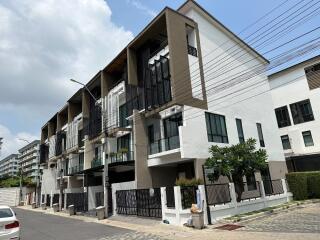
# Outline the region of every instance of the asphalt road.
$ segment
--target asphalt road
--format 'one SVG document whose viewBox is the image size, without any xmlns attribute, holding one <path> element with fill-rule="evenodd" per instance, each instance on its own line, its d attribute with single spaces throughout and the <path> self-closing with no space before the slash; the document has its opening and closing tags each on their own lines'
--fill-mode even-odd
<svg viewBox="0 0 320 240">
<path fill-rule="evenodd" d="M 42 213 L 19 209 L 14 209 L 20 222 L 21 226 L 21 234 L 22 240 L 93 240 L 100 239 L 111 238 L 117 239 L 117 235 L 119 236 L 135 234 L 132 231 L 125 229 L 113 227 L 95 223 L 86 222 L 79 220 L 66 218 Z"/>
</svg>

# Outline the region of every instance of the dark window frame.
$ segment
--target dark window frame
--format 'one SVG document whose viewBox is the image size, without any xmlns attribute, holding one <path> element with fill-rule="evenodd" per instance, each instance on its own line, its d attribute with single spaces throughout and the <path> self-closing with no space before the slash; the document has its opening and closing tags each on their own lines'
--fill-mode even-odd
<svg viewBox="0 0 320 240">
<path fill-rule="evenodd" d="M 304 131 L 303 130 L 302 135 L 304 142 L 305 147 L 310 147 L 314 146 L 314 143 L 311 131 L 309 129 L 308 131 Z M 310 138 L 311 136 L 312 144 L 306 143 L 306 141 L 305 137 L 307 137 L 306 133 L 307 135 L 308 133 Z"/>
<path fill-rule="evenodd" d="M 246 175 L 246 181 L 248 189 L 248 191 L 252 191 L 257 190 L 257 185 L 254 171 L 253 173 L 249 174 Z"/>
<path fill-rule="evenodd" d="M 283 106 L 275 109 L 275 113 L 277 121 L 278 127 L 281 128 L 289 126 L 291 126 L 291 122 L 288 109 L 287 106 Z"/>
<path fill-rule="evenodd" d="M 256 123 L 258 134 L 259 141 L 260 145 L 260 147 L 265 147 L 265 143 L 262 129 L 262 124 L 260 123 Z"/>
<path fill-rule="evenodd" d="M 236 118 L 236 123 L 238 135 L 239 141 L 240 143 L 244 143 L 245 141 L 245 139 L 243 129 L 242 120 L 238 118 Z"/>
<path fill-rule="evenodd" d="M 305 99 L 305 100 L 297 102 L 290 104 L 290 108 L 293 121 L 296 126 L 296 124 L 300 124 L 302 123 L 312 121 L 314 120 L 314 116 L 311 104 L 310 99 Z"/>
<path fill-rule="evenodd" d="M 282 135 L 281 137 L 282 147 L 283 145 L 283 150 L 288 150 L 292 149 L 291 146 L 290 139 L 288 135 Z M 287 143 L 283 142 L 285 141 L 289 141 Z"/>
<path fill-rule="evenodd" d="M 209 142 L 224 143 L 229 143 L 228 134 L 227 129 L 225 116 L 213 113 L 207 112 L 205 112 L 205 116 L 207 129 L 207 134 L 208 140 Z"/>
</svg>

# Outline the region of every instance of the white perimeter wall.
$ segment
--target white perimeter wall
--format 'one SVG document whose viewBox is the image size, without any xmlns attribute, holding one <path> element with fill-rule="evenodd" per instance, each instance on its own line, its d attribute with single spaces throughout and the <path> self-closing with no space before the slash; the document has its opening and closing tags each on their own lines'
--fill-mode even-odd
<svg viewBox="0 0 320 240">
<path fill-rule="evenodd" d="M 272 90 L 272 96 L 275 108 L 281 107 L 286 105 L 288 109 L 291 122 L 291 126 L 280 128 L 280 135 L 289 135 L 291 143 L 292 150 L 294 154 L 303 154 L 316 152 L 320 152 L 320 88 L 316 89 L 310 91 L 304 70 L 305 67 L 315 64 L 315 61 L 308 64 L 302 65 L 270 77 L 269 83 Z M 310 99 L 311 104 L 315 120 L 313 121 L 294 125 L 293 122 L 290 108 L 290 104 L 301 101 L 306 99 Z M 302 131 L 310 131 L 311 131 L 314 143 L 315 146 L 305 147 L 302 135 Z M 285 152 L 291 152 L 290 150 Z"/>
</svg>

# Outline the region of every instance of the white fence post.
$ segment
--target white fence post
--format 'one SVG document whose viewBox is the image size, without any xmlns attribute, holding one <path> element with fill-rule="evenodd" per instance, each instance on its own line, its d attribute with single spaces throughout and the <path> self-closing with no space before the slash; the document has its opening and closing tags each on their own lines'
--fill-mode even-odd
<svg viewBox="0 0 320 240">
<path fill-rule="evenodd" d="M 232 206 L 233 204 L 236 209 L 237 207 L 237 201 L 235 189 L 234 183 L 230 182 L 232 183 L 229 183 L 229 188 L 231 199 Z"/>
<path fill-rule="evenodd" d="M 264 207 L 266 207 L 266 203 L 267 199 L 266 198 L 265 190 L 263 181 L 259 181 L 258 183 L 260 184 L 261 198 L 263 199 Z"/>
<path fill-rule="evenodd" d="M 176 216 L 176 221 L 179 226 L 180 224 L 180 219 L 181 221 L 180 214 L 181 210 L 182 211 L 181 194 L 180 186 L 175 186 L 174 189 L 175 206 Z"/>
<path fill-rule="evenodd" d="M 283 191 L 287 199 L 287 202 L 291 201 L 290 200 L 289 193 L 288 195 L 288 190 L 287 186 L 286 181 L 285 179 L 281 179 L 281 183 L 283 188 Z"/>
<path fill-rule="evenodd" d="M 205 224 L 208 224 L 208 220 L 207 207 L 206 195 L 205 190 L 205 185 L 200 185 L 199 184 L 198 189 L 200 192 L 200 199 L 201 201 L 202 209 L 204 212 L 204 218 Z"/>
<path fill-rule="evenodd" d="M 166 193 L 166 187 L 162 187 L 160 188 L 161 194 L 161 202 L 162 216 L 162 220 L 165 220 L 165 212 L 167 208 Z"/>
<path fill-rule="evenodd" d="M 51 189 L 50 200 L 50 207 L 52 207 L 53 203 L 53 193 Z"/>
</svg>

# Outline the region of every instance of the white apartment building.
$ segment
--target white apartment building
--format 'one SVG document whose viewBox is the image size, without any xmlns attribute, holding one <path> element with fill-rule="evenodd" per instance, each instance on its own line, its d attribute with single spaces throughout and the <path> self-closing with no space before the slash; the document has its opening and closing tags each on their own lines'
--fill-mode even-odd
<svg viewBox="0 0 320 240">
<path fill-rule="evenodd" d="M 269 81 L 272 92 L 271 92 L 273 100 L 281 139 L 289 171 L 309 171 L 320 170 L 320 55 L 312 58 L 273 74 L 269 76 Z"/>
<path fill-rule="evenodd" d="M 12 154 L 0 160 L 0 178 L 7 176 L 17 176 L 19 168 L 18 158 L 18 154 Z"/>
<path fill-rule="evenodd" d="M 26 177 L 31 177 L 35 183 L 40 174 L 39 165 L 39 146 L 40 142 L 39 140 L 35 140 L 33 141 L 22 148 L 18 150 L 19 154 L 19 166 L 22 170 L 23 176 Z"/>
</svg>

